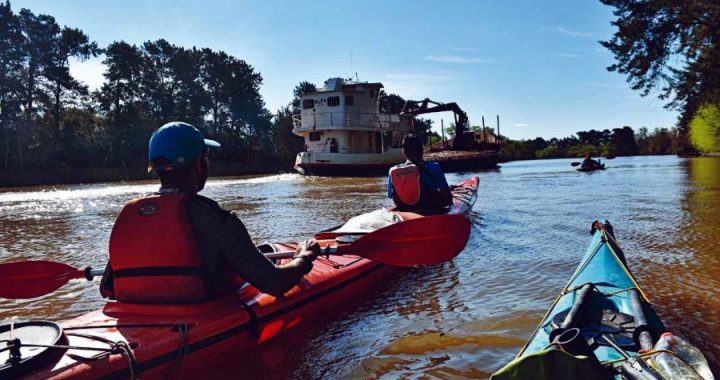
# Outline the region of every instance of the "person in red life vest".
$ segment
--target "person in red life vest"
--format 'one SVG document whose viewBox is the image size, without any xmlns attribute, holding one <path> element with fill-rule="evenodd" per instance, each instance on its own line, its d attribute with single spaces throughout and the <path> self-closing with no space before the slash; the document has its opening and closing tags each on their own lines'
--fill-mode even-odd
<svg viewBox="0 0 720 380">
<path fill-rule="evenodd" d="M 452 195 L 441 167 L 437 162 L 423 161 L 423 146 L 420 136 L 413 134 L 407 134 L 402 141 L 402 150 L 407 162 L 392 167 L 389 172 L 388 185 L 388 198 L 392 198 L 398 211 L 407 211 L 425 214 L 445 213 L 452 202 Z"/>
<path fill-rule="evenodd" d="M 205 139 L 199 130 L 187 123 L 172 122 L 162 126 L 153 133 L 149 141 L 149 169 L 159 176 L 161 187 L 157 193 L 132 200 L 125 205 L 117 218 L 110 237 L 109 260 L 101 284 L 101 295 L 123 302 L 140 303 L 186 303 L 212 299 L 231 293 L 246 282 L 263 292 L 280 297 L 301 280 L 313 268 L 313 262 L 320 253 L 320 246 L 313 240 L 300 244 L 293 260 L 287 264 L 275 265 L 258 250 L 240 219 L 234 212 L 223 209 L 217 202 L 196 194 L 203 189 L 209 173 L 209 148 L 219 147 L 220 143 Z"/>
</svg>

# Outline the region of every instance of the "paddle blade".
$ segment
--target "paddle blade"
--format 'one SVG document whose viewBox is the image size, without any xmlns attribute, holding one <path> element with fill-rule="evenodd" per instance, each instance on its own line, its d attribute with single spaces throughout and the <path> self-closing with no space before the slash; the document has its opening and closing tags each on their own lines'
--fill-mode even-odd
<svg viewBox="0 0 720 380">
<path fill-rule="evenodd" d="M 65 284 L 71 279 L 84 277 L 84 271 L 75 268 L 65 264 L 52 261 L 36 260 L 38 261 L 24 261 L 0 264 L 0 297 L 8 299 L 21 299 L 38 297 L 49 293 L 57 289 Z"/>
<path fill-rule="evenodd" d="M 347 245 L 338 246 L 338 252 L 342 254 L 353 254 L 386 264 L 398 266 L 412 266 L 437 264 L 451 260 L 463 250 L 468 240 L 470 233 L 470 223 L 463 215 L 440 215 L 419 218 L 405 221 L 385 227 L 370 233 Z"/>
<path fill-rule="evenodd" d="M 574 167 L 579 165 L 582 163 L 578 162 L 572 162 L 571 165 L 572 166 Z"/>
</svg>

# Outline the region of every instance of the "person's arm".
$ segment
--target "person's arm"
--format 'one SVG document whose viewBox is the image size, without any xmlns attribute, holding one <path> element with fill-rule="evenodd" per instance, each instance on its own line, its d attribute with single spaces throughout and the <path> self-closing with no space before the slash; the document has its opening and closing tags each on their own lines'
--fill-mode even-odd
<svg viewBox="0 0 720 380">
<path fill-rule="evenodd" d="M 310 240 L 297 246 L 296 254 L 291 262 L 280 266 L 276 266 L 276 270 L 275 274 L 268 282 L 265 289 L 261 291 L 271 294 L 277 297 L 281 296 L 299 282 L 305 274 L 309 273 L 313 267 L 313 262 L 320 253 L 320 246 L 314 240 Z"/>
<path fill-rule="evenodd" d="M 447 182 L 444 172 L 439 164 L 434 162 L 434 165 L 435 175 L 438 179 L 438 184 L 440 193 L 442 197 L 443 201 L 446 205 L 452 205 L 452 194 L 451 189 Z"/>
<path fill-rule="evenodd" d="M 203 256 L 203 261 L 213 275 L 223 275 L 221 266 L 228 263 L 236 273 L 260 291 L 277 296 L 281 296 L 299 282 L 305 274 L 312 270 L 312 263 L 319 253 L 319 247 L 317 243 L 304 246 L 307 250 L 297 253 L 291 262 L 277 267 L 259 251 L 250 237 L 248 232 L 236 214 L 221 208 L 211 201 L 205 199 L 199 202 L 190 202 L 190 212 L 192 225 Z"/>
</svg>

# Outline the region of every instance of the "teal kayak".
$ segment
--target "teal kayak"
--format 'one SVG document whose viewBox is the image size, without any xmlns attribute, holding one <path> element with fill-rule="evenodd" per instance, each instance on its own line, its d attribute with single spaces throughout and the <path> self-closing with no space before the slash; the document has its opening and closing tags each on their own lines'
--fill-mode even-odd
<svg viewBox="0 0 720 380">
<path fill-rule="evenodd" d="M 623 253 L 613 234 L 612 225 L 595 222 L 592 227 L 593 238 L 580 264 L 531 337 L 512 362 L 493 375 L 492 379 L 551 378 L 576 378 L 591 379 L 634 378 L 633 371 L 652 372 L 640 358 L 651 352 L 659 336 L 666 330 L 628 267 Z"/>
</svg>

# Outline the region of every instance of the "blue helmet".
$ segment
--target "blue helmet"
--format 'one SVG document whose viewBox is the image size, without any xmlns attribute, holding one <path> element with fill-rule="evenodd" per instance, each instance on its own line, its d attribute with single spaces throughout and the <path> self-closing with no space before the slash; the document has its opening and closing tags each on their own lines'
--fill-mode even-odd
<svg viewBox="0 0 720 380">
<path fill-rule="evenodd" d="M 176 170 L 191 162 L 201 154 L 206 147 L 220 147 L 219 143 L 213 140 L 205 139 L 200 131 L 192 125 L 182 122 L 170 122 L 157 129 L 152 135 L 149 141 L 148 150 L 148 157 L 151 169 L 157 172 L 162 172 L 172 170 Z M 161 158 L 165 159 L 170 162 L 166 164 L 155 164 L 153 161 Z"/>
</svg>

